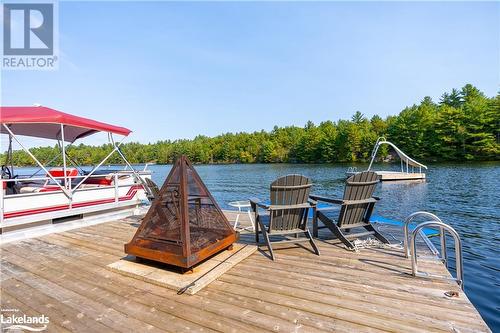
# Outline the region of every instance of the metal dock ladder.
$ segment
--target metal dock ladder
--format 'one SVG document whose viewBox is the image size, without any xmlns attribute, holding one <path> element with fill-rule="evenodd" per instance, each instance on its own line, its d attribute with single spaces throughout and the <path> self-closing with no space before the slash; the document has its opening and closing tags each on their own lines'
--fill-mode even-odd
<svg viewBox="0 0 500 333">
<path fill-rule="evenodd" d="M 436 257 L 421 257 L 419 258 L 434 259 L 442 261 L 448 269 L 448 259 L 446 243 L 446 232 L 452 235 L 454 239 L 456 262 L 456 278 L 451 278 L 455 280 L 463 291 L 464 287 L 463 262 L 461 240 L 457 232 L 450 226 L 442 222 L 442 220 L 435 215 L 431 213 L 423 211 L 419 211 L 412 214 L 407 217 L 404 222 L 404 250 L 406 258 L 411 257 L 412 267 L 412 275 L 420 277 L 429 277 L 445 279 L 449 279 L 448 277 L 436 275 L 418 271 L 417 260 L 417 252 L 416 239 L 418 235 L 421 235 L 424 240 Z M 430 228 L 439 230 L 441 253 L 441 255 L 427 237 L 423 232 L 423 228 Z M 409 224 L 418 217 L 423 217 L 431 219 L 417 225 L 410 235 L 409 230 Z"/>
</svg>

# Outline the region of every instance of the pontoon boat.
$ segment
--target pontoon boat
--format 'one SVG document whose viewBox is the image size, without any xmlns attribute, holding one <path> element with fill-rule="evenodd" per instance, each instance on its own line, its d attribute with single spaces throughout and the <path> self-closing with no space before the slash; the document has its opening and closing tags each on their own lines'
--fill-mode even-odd
<svg viewBox="0 0 500 333">
<path fill-rule="evenodd" d="M 50 224 L 73 217 L 81 219 L 88 215 L 94 216 L 99 213 L 138 209 L 139 205 L 147 200 L 148 189 L 144 181 L 146 177 L 150 178 L 151 174 L 148 170 L 136 171 L 120 150 L 121 143 L 132 132 L 128 129 L 64 113 L 47 107 L 34 106 L 32 107 L 0 107 L 1 122 L 0 133 L 8 135 L 9 145 L 6 161 L 2 168 L 2 177 L 1 181 L 3 190 L 0 195 L 0 229 L 3 233 L 28 226 Z M 107 133 L 112 148 L 108 155 L 97 165 L 86 171 L 74 162 L 67 153 L 68 146 L 80 139 L 98 132 Z M 25 136 L 57 140 L 60 154 L 44 165 L 22 142 L 18 136 Z M 16 174 L 12 160 L 12 144 L 13 140 L 31 157 L 38 167 L 37 171 L 28 176 Z M 103 170 L 102 165 L 115 153 L 119 155 L 125 164 L 125 170 Z M 119 142 L 115 142 L 113 135 L 119 135 L 123 137 Z M 62 165 L 55 167 L 51 166 L 58 158 Z"/>
</svg>

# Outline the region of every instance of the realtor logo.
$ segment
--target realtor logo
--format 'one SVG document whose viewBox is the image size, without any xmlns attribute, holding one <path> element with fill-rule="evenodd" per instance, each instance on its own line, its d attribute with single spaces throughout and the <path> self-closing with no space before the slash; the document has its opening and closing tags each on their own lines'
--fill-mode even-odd
<svg viewBox="0 0 500 333">
<path fill-rule="evenodd" d="M 24 3 L 12 2 L 2 4 L 3 18 L 3 54 L 2 69 L 53 69 L 57 61 L 56 48 L 56 25 L 57 21 L 55 15 L 56 4 L 47 2 L 43 3 Z"/>
<path fill-rule="evenodd" d="M 16 308 L 10 309 L 0 309 L 0 332 L 41 332 L 46 331 L 50 323 L 50 319 L 43 314 L 35 316 L 28 316 Z"/>
</svg>

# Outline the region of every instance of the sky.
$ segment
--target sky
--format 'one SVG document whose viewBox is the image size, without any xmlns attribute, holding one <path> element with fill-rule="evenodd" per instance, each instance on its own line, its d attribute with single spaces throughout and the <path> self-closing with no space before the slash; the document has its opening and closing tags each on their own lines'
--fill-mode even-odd
<svg viewBox="0 0 500 333">
<path fill-rule="evenodd" d="M 41 104 L 65 112 L 130 128 L 133 132 L 127 141 L 153 142 L 166 139 L 192 138 L 199 134 L 212 136 L 227 132 L 270 130 L 275 126 L 304 125 L 309 119 L 317 123 L 327 120 L 349 119 L 358 109 L 368 117 L 394 115 L 428 95 L 437 101 L 442 93 L 471 82 L 489 96 L 497 95 L 500 85 L 500 2 L 454 2 L 178 2 L 59 2 L 59 69 L 55 71 L 2 71 L 1 104 L 5 106 Z M 98 144 L 95 138 L 88 138 L 85 143 Z"/>
</svg>

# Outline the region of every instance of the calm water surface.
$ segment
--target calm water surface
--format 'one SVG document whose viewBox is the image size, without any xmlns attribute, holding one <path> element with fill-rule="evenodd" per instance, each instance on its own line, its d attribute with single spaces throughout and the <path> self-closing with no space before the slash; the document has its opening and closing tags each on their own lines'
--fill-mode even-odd
<svg viewBox="0 0 500 333">
<path fill-rule="evenodd" d="M 479 164 L 447 164 L 431 165 L 427 173 L 427 182 L 384 182 L 379 185 L 376 194 L 383 199 L 377 204 L 375 213 L 395 219 L 402 220 L 413 211 L 424 210 L 434 213 L 458 232 L 462 239 L 464 260 L 465 288 L 466 293 L 493 331 L 500 331 L 500 168 L 500 163 L 483 163 Z M 230 208 L 227 202 L 257 197 L 265 199 L 269 194 L 269 185 L 276 177 L 292 173 L 304 174 L 312 179 L 314 184 L 313 193 L 341 197 L 344 189 L 346 165 L 298 165 L 276 164 L 268 165 L 259 164 L 255 165 L 205 165 L 195 166 L 198 172 L 222 208 Z M 153 179 L 161 185 L 172 166 L 155 165 L 150 167 L 153 172 Z M 449 251 L 451 259 L 450 268 L 454 272 L 454 256 L 452 246 Z M 359 164 L 358 169 L 362 170 L 367 167 Z M 452 245 L 452 238 L 447 243 Z"/>
</svg>

